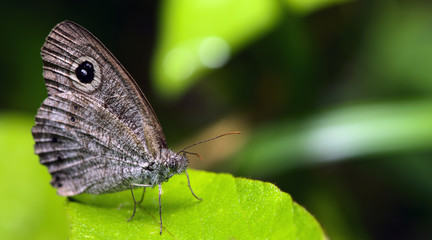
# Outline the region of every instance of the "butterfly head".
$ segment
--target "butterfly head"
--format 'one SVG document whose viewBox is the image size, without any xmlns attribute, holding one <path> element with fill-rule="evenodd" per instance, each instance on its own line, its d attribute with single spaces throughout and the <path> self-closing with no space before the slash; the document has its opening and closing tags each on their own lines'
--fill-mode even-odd
<svg viewBox="0 0 432 240">
<path fill-rule="evenodd" d="M 187 169 L 188 165 L 188 161 L 187 157 L 183 154 L 179 154 L 172 151 L 168 149 L 163 149 L 162 151 L 161 160 L 162 158 L 162 163 L 165 167 L 165 168 L 169 170 L 170 173 L 175 174 L 175 173 L 180 174 L 184 172 Z"/>
</svg>

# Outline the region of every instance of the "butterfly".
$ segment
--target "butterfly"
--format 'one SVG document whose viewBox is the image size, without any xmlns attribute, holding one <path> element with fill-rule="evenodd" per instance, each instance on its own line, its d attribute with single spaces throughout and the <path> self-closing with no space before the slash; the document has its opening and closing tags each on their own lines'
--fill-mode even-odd
<svg viewBox="0 0 432 240">
<path fill-rule="evenodd" d="M 135 216 L 137 202 L 134 196 L 133 188 L 159 186 L 159 200 L 160 234 L 162 233 L 161 195 L 162 184 L 175 174 L 186 173 L 189 188 L 194 197 L 200 200 L 192 190 L 187 172 L 188 162 L 186 148 L 178 152 L 170 150 L 158 119 L 152 107 L 132 77 L 107 48 L 86 29 L 71 21 L 64 21 L 55 26 L 47 37 L 41 51 L 43 63 L 43 75 L 48 93 L 48 97 L 43 102 L 37 113 L 32 133 L 35 143 L 35 153 L 39 155 L 41 164 L 46 166 L 52 176 L 51 185 L 57 189 L 57 193 L 62 196 L 72 196 L 83 193 L 96 194 L 116 192 L 130 189 L 134 203 L 133 213 L 128 222 Z M 209 141 L 222 136 L 239 132 L 231 132 L 202 142 Z"/>
</svg>

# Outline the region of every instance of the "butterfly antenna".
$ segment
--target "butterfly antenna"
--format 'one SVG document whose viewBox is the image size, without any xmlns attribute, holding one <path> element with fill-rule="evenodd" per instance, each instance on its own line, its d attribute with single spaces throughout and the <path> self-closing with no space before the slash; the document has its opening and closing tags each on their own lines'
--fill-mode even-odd
<svg viewBox="0 0 432 240">
<path fill-rule="evenodd" d="M 192 152 L 186 151 L 181 151 L 178 153 L 183 152 L 185 154 L 193 155 L 197 157 L 198 157 L 202 162 L 203 158 L 200 154 Z"/>
<path fill-rule="evenodd" d="M 215 137 L 205 140 L 195 143 L 187 147 L 186 147 L 177 153 L 185 152 L 183 153 L 190 153 L 185 151 L 185 150 L 194 146 L 207 142 L 214 140 L 221 137 L 235 134 L 241 134 L 241 131 L 232 131 L 234 132 L 230 132 L 223 134 L 219 135 Z"/>
</svg>

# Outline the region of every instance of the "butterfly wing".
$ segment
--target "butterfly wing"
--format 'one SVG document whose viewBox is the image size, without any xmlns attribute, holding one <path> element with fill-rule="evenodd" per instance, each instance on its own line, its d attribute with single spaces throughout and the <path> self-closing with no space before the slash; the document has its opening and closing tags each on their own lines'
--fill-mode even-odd
<svg viewBox="0 0 432 240">
<path fill-rule="evenodd" d="M 68 92 L 49 96 L 42 104 L 38 111 L 36 118 L 36 125 L 31 129 L 36 143 L 35 151 L 40 156 L 40 160 L 48 169 L 52 176 L 52 185 L 57 188 L 60 195 L 67 196 L 75 195 L 83 192 L 94 193 L 114 192 L 128 188 L 131 181 L 135 182 L 141 180 L 149 179 L 150 173 L 149 164 L 152 160 L 149 155 L 146 155 L 140 141 L 127 125 L 123 124 L 115 115 L 100 105 L 93 99 L 77 94 Z"/>
<path fill-rule="evenodd" d="M 151 106 L 132 78 L 110 52 L 89 32 L 77 24 L 67 21 L 57 25 L 48 36 L 41 53 L 44 64 L 43 74 L 48 92 L 48 97 L 37 112 L 36 125 L 32 130 L 35 141 L 35 151 L 40 157 L 41 163 L 47 166 L 53 178 L 52 183 L 60 195 L 69 196 L 84 192 L 93 193 L 111 192 L 126 189 L 131 181 L 144 183 L 150 179 L 151 166 L 157 155 L 167 144 L 158 120 Z"/>
<path fill-rule="evenodd" d="M 91 96 L 101 102 L 110 111 L 129 127 L 144 144 L 148 152 L 154 156 L 158 154 L 162 148 L 167 148 L 166 140 L 159 122 L 151 106 L 144 95 L 130 75 L 118 61 L 101 42 L 85 29 L 77 24 L 69 21 L 65 21 L 57 25 L 48 36 L 41 53 L 44 64 L 43 68 L 44 70 L 43 74 L 48 92 L 48 96 L 63 92 L 72 92 Z M 91 62 L 94 66 L 94 80 L 89 83 L 84 83 L 79 80 L 76 75 L 77 67 L 85 61 Z"/>
</svg>

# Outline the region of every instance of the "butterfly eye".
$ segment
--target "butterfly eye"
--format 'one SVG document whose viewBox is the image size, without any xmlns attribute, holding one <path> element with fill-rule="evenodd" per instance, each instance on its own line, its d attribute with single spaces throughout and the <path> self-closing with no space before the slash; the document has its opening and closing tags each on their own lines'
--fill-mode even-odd
<svg viewBox="0 0 432 240">
<path fill-rule="evenodd" d="M 75 69 L 75 73 L 78 79 L 81 83 L 91 83 L 93 80 L 95 75 L 95 71 L 92 63 L 88 61 L 84 61 Z"/>
<path fill-rule="evenodd" d="M 85 92 L 90 93 L 100 87 L 101 83 L 102 76 L 98 61 L 93 58 L 89 56 L 82 56 L 72 61 L 70 68 L 70 73 L 69 78 L 72 82 L 73 86 Z"/>
<path fill-rule="evenodd" d="M 171 157 L 168 162 L 168 166 L 169 168 L 173 168 L 176 167 L 176 159 L 173 157 Z"/>
<path fill-rule="evenodd" d="M 172 168 L 176 165 L 175 164 L 171 159 L 168 163 L 168 167 L 171 168 Z"/>
</svg>

